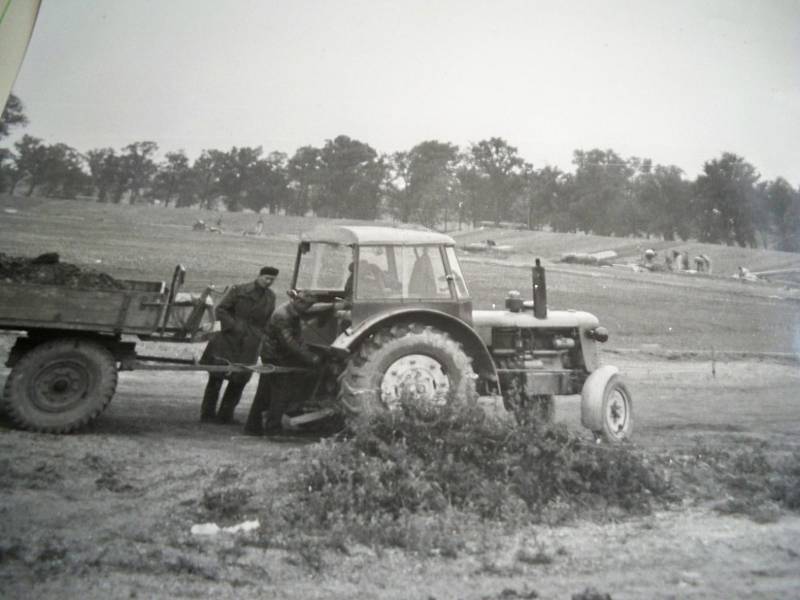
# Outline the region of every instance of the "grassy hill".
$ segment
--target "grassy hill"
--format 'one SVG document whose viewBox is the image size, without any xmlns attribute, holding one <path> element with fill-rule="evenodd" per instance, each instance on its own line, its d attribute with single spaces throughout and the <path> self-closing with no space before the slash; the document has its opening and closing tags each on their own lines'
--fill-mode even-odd
<svg viewBox="0 0 800 600">
<path fill-rule="evenodd" d="M 31 256 L 46 252 L 58 251 L 65 261 L 95 268 L 120 278 L 168 281 L 176 264 L 181 263 L 187 268 L 186 289 L 198 291 L 213 283 L 219 290 L 232 283 L 250 280 L 261 266 L 271 263 L 282 271 L 274 287 L 279 296 L 289 287 L 296 253 L 297 234 L 326 222 L 355 223 L 314 218 L 264 216 L 264 236 L 242 236 L 242 230 L 254 228 L 257 217 L 251 213 L 223 213 L 223 233 L 195 232 L 191 226 L 198 217 L 214 224 L 216 213 L 194 209 L 167 209 L 158 207 L 97 204 L 92 202 L 0 198 L 0 252 Z M 701 349 L 772 352 L 800 352 L 800 323 L 797 319 L 800 291 L 769 284 L 747 284 L 724 277 L 695 277 L 674 273 L 635 273 L 626 270 L 566 265 L 551 266 L 548 278 L 548 305 L 554 308 L 572 308 L 592 312 L 613 332 L 609 347 L 627 348 L 647 344 L 678 350 Z M 502 307 L 507 290 L 518 289 L 527 297 L 530 293 L 530 271 L 523 266 L 530 265 L 534 256 L 556 261 L 564 252 L 587 252 L 610 249 L 620 252 L 623 260 L 635 260 L 648 240 L 523 231 L 483 230 L 455 233 L 459 244 L 490 238 L 500 243 L 514 245 L 519 253 L 504 260 L 475 254 L 461 261 L 476 308 Z M 742 263 L 753 271 L 800 266 L 800 255 L 716 246 L 686 244 L 681 246 L 694 253 L 702 249 L 713 258 L 717 275 L 726 275 Z"/>
<path fill-rule="evenodd" d="M 800 269 L 800 254 L 769 250 L 733 247 L 695 242 L 670 242 L 652 239 L 608 237 L 578 233 L 573 234 L 523 230 L 493 229 L 486 228 L 450 233 L 461 245 L 491 239 L 497 243 L 513 246 L 513 254 L 538 256 L 551 261 L 558 261 L 563 253 L 591 253 L 608 250 L 617 251 L 618 257 L 615 262 L 635 262 L 640 259 L 644 250 L 650 248 L 658 250 L 660 261 L 669 250 L 687 251 L 691 258 L 700 254 L 706 254 L 712 261 L 714 274 L 724 276 L 735 274 L 740 265 L 754 272 L 788 269 Z"/>
</svg>

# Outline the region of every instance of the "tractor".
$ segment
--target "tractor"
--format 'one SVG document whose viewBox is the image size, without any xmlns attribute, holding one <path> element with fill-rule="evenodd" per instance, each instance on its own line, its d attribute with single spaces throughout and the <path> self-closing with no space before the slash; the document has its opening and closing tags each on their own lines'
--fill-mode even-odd
<svg viewBox="0 0 800 600">
<path fill-rule="evenodd" d="M 600 365 L 598 344 L 608 340 L 608 332 L 591 313 L 571 310 L 551 310 L 547 307 L 545 273 L 538 260 L 532 270 L 533 300 L 525 300 L 517 290 L 507 293 L 504 310 L 475 310 L 451 237 L 436 232 L 373 226 L 320 226 L 300 236 L 290 294 L 303 291 L 315 300 L 303 325 L 304 338 L 328 357 L 311 398 L 299 402 L 283 424 L 296 427 L 335 413 L 354 416 L 377 410 L 395 410 L 406 397 L 426 403 L 473 402 L 481 397 L 502 398 L 503 407 L 519 419 L 553 419 L 556 395 L 581 394 L 581 423 L 600 439 L 617 443 L 629 437 L 633 428 L 632 398 L 616 367 Z"/>
</svg>

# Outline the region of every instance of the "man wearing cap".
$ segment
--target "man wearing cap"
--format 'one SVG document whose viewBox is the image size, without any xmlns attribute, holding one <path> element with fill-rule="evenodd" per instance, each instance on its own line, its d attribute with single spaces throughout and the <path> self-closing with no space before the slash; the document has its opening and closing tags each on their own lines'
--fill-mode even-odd
<svg viewBox="0 0 800 600">
<path fill-rule="evenodd" d="M 251 283 L 236 285 L 231 288 L 216 308 L 216 318 L 221 322 L 221 331 L 210 340 L 200 360 L 200 364 L 219 365 L 234 363 L 252 365 L 257 361 L 261 342 L 265 332 L 267 323 L 275 308 L 275 294 L 270 288 L 279 270 L 268 266 L 261 269 L 257 278 Z M 247 372 L 229 374 L 210 372 L 201 407 L 201 422 L 234 423 L 233 413 L 252 374 Z M 222 384 L 227 377 L 228 383 L 217 413 L 217 404 Z"/>
<path fill-rule="evenodd" d="M 290 300 L 277 307 L 268 322 L 261 352 L 262 362 L 281 366 L 315 368 L 321 363 L 320 356 L 311 351 L 301 336 L 301 318 L 314 303 L 315 299 L 311 294 L 289 290 Z M 266 412 L 266 434 L 280 432 L 282 417 L 293 398 L 304 399 L 311 391 L 315 382 L 315 377 L 302 372 L 294 373 L 261 374 L 258 388 L 244 432 L 255 436 L 264 433 L 262 426 L 264 413 Z"/>
</svg>

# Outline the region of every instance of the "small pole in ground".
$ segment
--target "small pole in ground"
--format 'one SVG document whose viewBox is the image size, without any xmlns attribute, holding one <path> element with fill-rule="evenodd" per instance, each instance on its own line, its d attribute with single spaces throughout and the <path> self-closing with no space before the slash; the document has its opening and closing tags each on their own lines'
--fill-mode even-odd
<svg viewBox="0 0 800 600">
<path fill-rule="evenodd" d="M 716 364 L 715 349 L 713 345 L 712 344 L 711 351 L 711 365 L 712 377 L 716 379 Z"/>
</svg>

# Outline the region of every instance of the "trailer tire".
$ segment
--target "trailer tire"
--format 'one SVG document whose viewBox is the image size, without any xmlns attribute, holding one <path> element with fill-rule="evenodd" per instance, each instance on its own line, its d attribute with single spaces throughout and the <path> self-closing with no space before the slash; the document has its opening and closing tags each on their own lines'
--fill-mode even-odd
<svg viewBox="0 0 800 600">
<path fill-rule="evenodd" d="M 92 340 L 77 338 L 61 338 L 42 343 L 26 353 L 16 364 L 7 378 L 1 405 L 15 426 L 33 431 L 47 433 L 70 433 L 86 425 L 97 417 L 106 407 L 114 394 L 117 382 L 117 371 L 115 359 L 105 347 Z"/>
<path fill-rule="evenodd" d="M 376 332 L 363 342 L 351 358 L 339 379 L 339 400 L 349 418 L 368 416 L 376 411 L 396 410 L 407 393 L 418 400 L 435 404 L 454 402 L 469 404 L 477 401 L 476 376 L 469 358 L 460 344 L 446 333 L 427 325 L 411 323 L 394 325 Z"/>
</svg>

